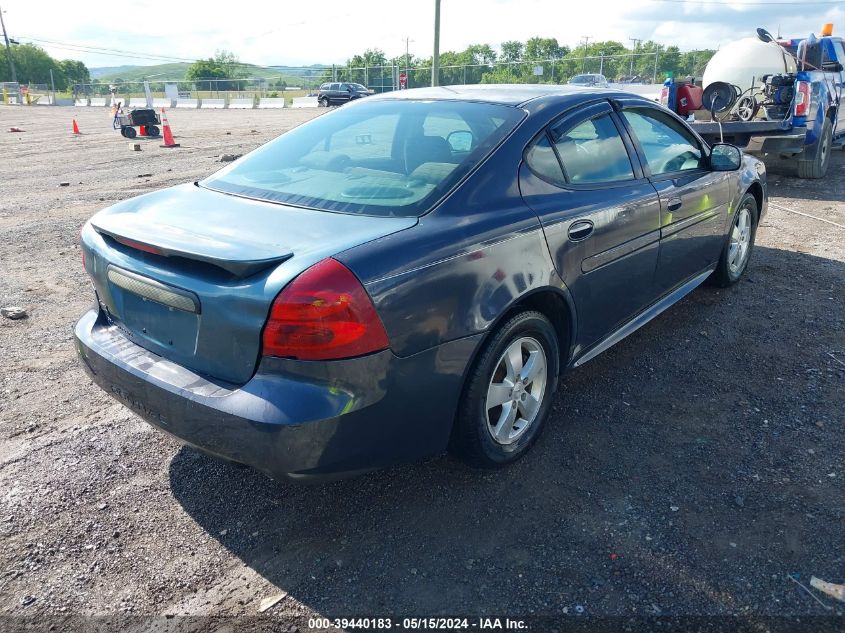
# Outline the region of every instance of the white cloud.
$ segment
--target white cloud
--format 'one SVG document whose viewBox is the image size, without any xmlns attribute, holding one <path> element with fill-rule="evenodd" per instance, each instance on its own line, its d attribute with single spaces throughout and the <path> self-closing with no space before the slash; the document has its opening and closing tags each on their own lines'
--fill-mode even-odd
<svg viewBox="0 0 845 633">
<path fill-rule="evenodd" d="M 391 56 L 404 53 L 404 37 L 411 37 L 411 53 L 425 57 L 431 55 L 434 0 L 359 0 L 329 0 L 274 3 L 255 0 L 212 0 L 181 2 L 138 0 L 86 0 L 80 3 L 52 0 L 3 0 L 9 32 L 23 40 L 29 37 L 188 59 L 211 56 L 217 48 L 234 51 L 242 61 L 263 64 L 343 63 L 351 55 L 376 46 Z M 649 38 L 686 49 L 705 47 L 715 48 L 738 37 L 753 35 L 755 26 L 764 26 L 775 32 L 779 24 L 784 35 L 805 35 L 827 21 L 839 21 L 845 28 L 845 16 L 840 9 L 827 9 L 817 5 L 780 7 L 745 5 L 740 0 L 729 6 L 704 6 L 700 4 L 659 3 L 648 0 L 604 0 L 600 3 L 551 0 L 442 0 L 441 50 L 460 50 L 471 43 L 489 43 L 496 46 L 505 39 L 526 39 L 533 36 L 555 37 L 563 44 L 576 46 L 583 35 L 602 40 L 613 39 L 627 43 L 629 37 Z M 90 66 L 143 64 L 156 61 L 86 53 L 42 44 L 54 56 L 82 59 Z"/>
</svg>

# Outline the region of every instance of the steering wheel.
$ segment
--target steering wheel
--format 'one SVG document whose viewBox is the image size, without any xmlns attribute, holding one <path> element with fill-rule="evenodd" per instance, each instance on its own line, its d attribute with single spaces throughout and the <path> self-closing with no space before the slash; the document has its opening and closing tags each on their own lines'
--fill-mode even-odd
<svg viewBox="0 0 845 633">
<path fill-rule="evenodd" d="M 664 172 L 681 171 L 689 160 L 696 158 L 695 154 L 691 151 L 687 151 L 671 159 L 664 164 Z"/>
</svg>

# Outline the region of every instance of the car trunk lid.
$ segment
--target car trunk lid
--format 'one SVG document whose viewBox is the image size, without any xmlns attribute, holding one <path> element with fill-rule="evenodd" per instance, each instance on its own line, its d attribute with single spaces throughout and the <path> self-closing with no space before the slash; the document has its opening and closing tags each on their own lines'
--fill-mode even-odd
<svg viewBox="0 0 845 633">
<path fill-rule="evenodd" d="M 287 283 L 316 262 L 347 249 L 414 226 L 417 218 L 394 218 L 332 213 L 242 198 L 187 184 L 124 201 L 94 216 L 83 233 L 87 269 L 93 279 L 102 306 L 128 338 L 147 349 L 205 375 L 234 383 L 243 383 L 252 376 L 260 350 L 261 331 L 274 298 Z"/>
</svg>

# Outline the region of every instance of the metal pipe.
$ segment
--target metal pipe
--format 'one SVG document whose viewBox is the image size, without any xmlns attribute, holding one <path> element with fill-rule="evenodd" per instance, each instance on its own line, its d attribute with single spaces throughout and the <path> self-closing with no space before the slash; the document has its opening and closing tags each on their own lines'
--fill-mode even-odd
<svg viewBox="0 0 845 633">
<path fill-rule="evenodd" d="M 16 71 L 12 54 L 9 40 L 3 19 L 3 11 L 0 7 L 0 25 L 2 28 L 8 62 L 10 67 L 12 82 L 18 84 L 17 80 Z M 17 97 L 20 98 L 20 92 Z"/>
</svg>

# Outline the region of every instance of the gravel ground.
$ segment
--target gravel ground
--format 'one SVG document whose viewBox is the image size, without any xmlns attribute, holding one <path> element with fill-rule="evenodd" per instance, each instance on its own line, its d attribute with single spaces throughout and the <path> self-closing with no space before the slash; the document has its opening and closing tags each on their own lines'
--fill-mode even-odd
<svg viewBox="0 0 845 633">
<path fill-rule="evenodd" d="M 844 605 L 818 594 L 826 609 L 786 576 L 845 582 L 845 468 L 843 432 L 845 386 L 845 154 L 836 152 L 827 179 L 818 183 L 770 173 L 772 208 L 759 230 L 751 268 L 742 282 L 729 290 L 702 288 L 606 353 L 563 378 L 545 433 L 528 457 L 506 470 L 480 473 L 445 456 L 347 481 L 308 486 L 274 482 L 259 474 L 205 457 L 156 432 L 89 382 L 75 358 L 71 326 L 92 300 L 77 246 L 79 228 L 88 217 L 113 201 L 207 175 L 220 167 L 220 155 L 243 153 L 320 111 L 171 111 L 169 117 L 181 149 L 161 149 L 158 141 L 140 140 L 142 152 L 111 129 L 108 110 L 0 107 L 0 306 L 19 305 L 30 311 L 25 320 L 0 319 L 0 594 L 0 629 L 24 615 L 35 626 L 68 623 L 67 616 L 255 616 L 261 600 L 283 592 L 286 596 L 253 625 L 304 615 L 647 615 L 840 616 Z M 84 135 L 69 135 L 74 114 Z"/>
</svg>

